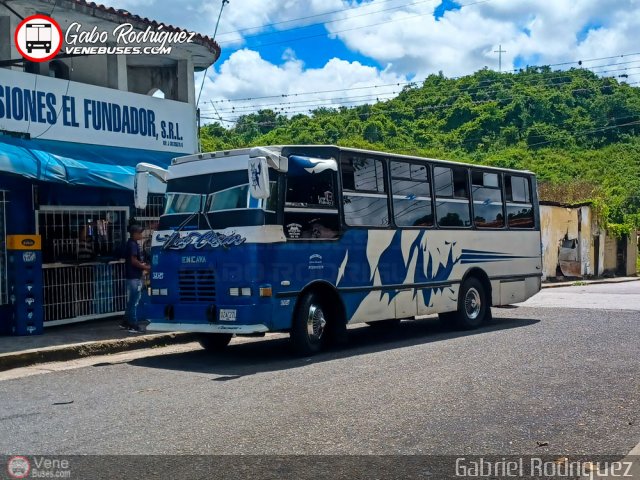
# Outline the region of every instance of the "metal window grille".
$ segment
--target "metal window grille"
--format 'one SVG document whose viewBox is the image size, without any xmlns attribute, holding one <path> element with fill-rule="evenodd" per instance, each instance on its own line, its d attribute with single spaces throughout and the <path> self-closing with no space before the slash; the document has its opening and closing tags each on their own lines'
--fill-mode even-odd
<svg viewBox="0 0 640 480">
<path fill-rule="evenodd" d="M 158 221 L 164 210 L 164 194 L 149 194 L 148 198 L 147 207 L 144 209 L 136 209 L 134 219 L 135 223 L 140 225 L 144 228 L 140 244 L 143 252 L 143 253 L 148 261 L 150 253 L 151 239 L 154 231 L 157 229 Z"/>
<path fill-rule="evenodd" d="M 0 190 L 0 304 L 8 304 L 8 293 L 7 262 L 6 235 L 6 215 L 7 193 L 6 191 Z"/>
<path fill-rule="evenodd" d="M 126 304 L 125 262 L 117 257 L 127 237 L 128 207 L 70 207 L 44 206 L 36 212 L 36 230 L 42 236 L 43 258 L 44 321 L 46 326 L 97 318 L 123 312 Z"/>
<path fill-rule="evenodd" d="M 42 237 L 43 264 L 91 261 L 98 259 L 106 260 L 115 258 L 127 238 L 127 227 L 128 207 L 70 207 L 42 206 L 36 213 L 36 225 L 37 231 Z M 91 250 L 86 256 L 79 255 L 81 250 Z"/>
</svg>

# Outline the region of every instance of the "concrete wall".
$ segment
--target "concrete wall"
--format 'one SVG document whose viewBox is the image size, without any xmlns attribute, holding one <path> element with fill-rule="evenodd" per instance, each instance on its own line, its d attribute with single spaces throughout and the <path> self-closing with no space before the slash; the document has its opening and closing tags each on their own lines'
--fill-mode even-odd
<svg viewBox="0 0 640 480">
<path fill-rule="evenodd" d="M 559 269 L 561 249 L 564 243 L 575 245 L 575 257 L 580 263 L 573 275 L 577 276 L 594 275 L 595 255 L 592 235 L 593 229 L 591 211 L 589 207 L 568 208 L 555 206 L 544 205 L 540 206 L 541 219 L 541 231 L 543 250 L 543 280 L 547 278 L 553 278 L 561 274 Z"/>
<path fill-rule="evenodd" d="M 630 235 L 627 244 L 627 256 L 626 275 L 632 275 L 636 274 L 637 267 L 638 247 L 638 236 L 636 232 L 635 232 Z"/>
</svg>

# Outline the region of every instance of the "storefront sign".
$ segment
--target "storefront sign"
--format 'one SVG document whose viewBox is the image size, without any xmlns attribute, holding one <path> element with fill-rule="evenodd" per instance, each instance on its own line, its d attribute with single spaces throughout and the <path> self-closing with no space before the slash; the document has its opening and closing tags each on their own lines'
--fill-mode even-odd
<svg viewBox="0 0 640 480">
<path fill-rule="evenodd" d="M 122 91 L 4 69 L 0 69 L 0 131 L 17 132 L 41 139 L 191 154 L 197 150 L 197 143 L 194 107 L 190 104 Z"/>
</svg>

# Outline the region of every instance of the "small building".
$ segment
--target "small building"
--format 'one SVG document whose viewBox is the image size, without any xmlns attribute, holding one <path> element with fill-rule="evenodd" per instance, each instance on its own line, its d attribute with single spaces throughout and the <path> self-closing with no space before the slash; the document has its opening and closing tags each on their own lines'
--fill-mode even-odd
<svg viewBox="0 0 640 480">
<path fill-rule="evenodd" d="M 580 278 L 600 276 L 620 276 L 635 275 L 638 252 L 638 239 L 637 235 L 620 238 L 611 235 L 599 225 L 590 204 L 566 205 L 556 203 L 542 202 L 540 206 L 543 255 L 543 280 L 567 277 L 572 278 Z"/>
<path fill-rule="evenodd" d="M 162 186 L 152 187 L 147 210 L 135 211 L 132 194 L 135 164 L 146 162 L 166 167 L 173 157 L 198 152 L 194 72 L 206 69 L 219 58 L 220 48 L 211 38 L 83 0 L 14 0 L 0 3 L 0 331 L 7 333 L 38 333 L 35 321 L 40 314 L 48 326 L 121 313 L 125 305 L 124 265 L 117 252 L 127 237 L 127 227 L 133 218 L 152 227 L 162 208 Z M 60 28 L 61 50 L 46 61 L 29 61 L 17 48 L 13 39 L 25 21 L 37 14 L 53 18 Z M 12 255 L 12 249 L 40 247 L 35 253 L 23 257 L 37 259 L 36 269 L 15 269 L 22 256 Z M 28 48 L 51 48 L 53 28 L 39 29 L 47 35 L 47 42 L 29 43 Z M 26 270 L 30 272 L 26 291 L 21 284 Z M 27 331 L 15 327 L 20 319 Z M 13 241 L 23 237 L 23 247 Z"/>
</svg>

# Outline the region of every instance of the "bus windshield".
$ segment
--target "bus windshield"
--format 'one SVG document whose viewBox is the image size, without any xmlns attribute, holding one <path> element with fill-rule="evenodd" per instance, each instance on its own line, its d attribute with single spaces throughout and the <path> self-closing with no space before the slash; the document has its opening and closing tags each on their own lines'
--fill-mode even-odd
<svg viewBox="0 0 640 480">
<path fill-rule="evenodd" d="M 203 195 L 190 193 L 185 193 L 171 192 L 166 194 L 166 203 L 164 213 L 165 215 L 178 214 L 187 214 L 200 212 Z"/>
<path fill-rule="evenodd" d="M 246 170 L 239 170 L 181 177 L 170 180 L 167 185 L 165 213 L 160 219 L 160 228 L 176 228 L 186 221 L 182 228 L 189 229 L 203 229 L 272 224 L 276 223 L 276 213 L 278 209 L 278 184 L 275 172 L 272 172 L 270 186 L 271 195 L 267 200 L 253 198 L 250 193 Z M 203 213 L 187 219 L 188 215 Z"/>
</svg>

